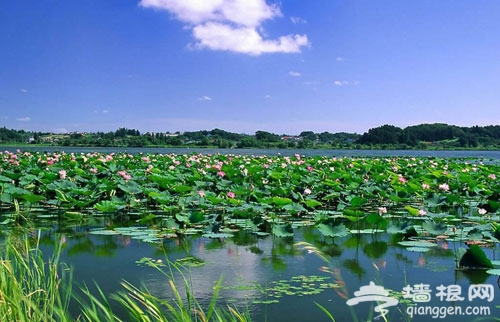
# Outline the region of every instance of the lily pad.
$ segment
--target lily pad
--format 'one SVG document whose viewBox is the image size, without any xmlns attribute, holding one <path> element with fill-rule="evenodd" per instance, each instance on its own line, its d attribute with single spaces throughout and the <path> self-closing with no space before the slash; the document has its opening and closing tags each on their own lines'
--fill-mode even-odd
<svg viewBox="0 0 500 322">
<path fill-rule="evenodd" d="M 233 234 L 227 233 L 206 233 L 202 235 L 202 237 L 211 238 L 229 238 L 233 237 Z"/>
<path fill-rule="evenodd" d="M 428 247 L 407 247 L 406 250 L 413 252 L 426 252 L 430 250 L 432 248 Z"/>
<path fill-rule="evenodd" d="M 423 241 L 402 241 L 397 243 L 399 244 L 399 245 L 407 247 L 433 247 L 438 246 L 434 243 Z"/>
<path fill-rule="evenodd" d="M 119 235 L 120 233 L 120 232 L 113 230 L 99 229 L 95 229 L 97 230 L 93 230 L 89 231 L 90 234 L 99 235 Z"/>
<path fill-rule="evenodd" d="M 500 269 L 490 269 L 486 271 L 488 274 L 493 275 L 500 276 Z"/>
</svg>

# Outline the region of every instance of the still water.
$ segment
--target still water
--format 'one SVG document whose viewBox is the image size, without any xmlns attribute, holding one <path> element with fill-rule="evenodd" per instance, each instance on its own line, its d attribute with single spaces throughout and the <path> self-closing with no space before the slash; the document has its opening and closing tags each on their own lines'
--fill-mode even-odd
<svg viewBox="0 0 500 322">
<path fill-rule="evenodd" d="M 364 302 L 352 307 L 346 304 L 347 299 L 355 297 L 354 293 L 371 282 L 393 292 L 388 296 L 399 299 L 399 305 L 388 308 L 388 321 L 426 321 L 433 320 L 430 315 L 410 318 L 407 312 L 411 300 L 402 298 L 403 287 L 424 284 L 431 290 L 429 302 L 415 304 L 437 307 L 462 306 L 464 311 L 469 306 L 488 306 L 491 315 L 482 317 L 484 322 L 500 315 L 499 302 L 500 292 L 496 276 L 490 275 L 483 270 L 456 271 L 455 251 L 464 244 L 442 240 L 429 252 L 412 252 L 396 244 L 397 240 L 385 233 L 367 234 L 352 234 L 343 238 L 326 238 L 314 227 L 297 228 L 293 238 L 280 238 L 272 236 L 260 236 L 244 231 L 236 233 L 233 238 L 217 239 L 194 236 L 187 236 L 177 239 L 165 239 L 162 243 L 151 244 L 128 236 L 116 235 L 110 236 L 89 234 L 90 226 L 71 227 L 43 230 L 42 240 L 46 253 L 57 240 L 62 240 L 65 245 L 61 260 L 72 267 L 75 281 L 92 287 L 95 281 L 108 295 L 122 289 L 119 283 L 125 280 L 137 286 L 145 286 L 156 296 L 169 299 L 172 295 L 167 276 L 156 269 L 138 262 L 144 258 L 165 263 L 194 257 L 201 266 L 185 267 L 182 271 L 197 299 L 203 304 L 210 301 L 215 283 L 222 277 L 223 288 L 218 299 L 223 306 L 227 303 L 240 309 L 249 311 L 254 321 L 331 321 L 316 305 L 321 304 L 332 314 L 336 321 L 383 321 L 374 310 L 375 302 Z M 494 288 L 497 298 L 490 302 L 486 299 L 476 299 L 469 301 L 467 293 L 471 284 L 487 284 Z M 436 288 L 440 286 L 459 285 L 463 301 L 446 301 L 446 297 L 440 299 Z M 440 316 L 439 321 L 471 321 L 481 316 Z M 298 242 L 306 242 L 322 253 L 324 258 L 299 246 Z M 499 250 L 490 247 L 486 252 L 491 260 L 500 259 Z M 174 273 L 178 287 L 182 290 L 183 281 L 180 273 Z M 163 269 L 170 276 L 167 266 Z"/>
</svg>

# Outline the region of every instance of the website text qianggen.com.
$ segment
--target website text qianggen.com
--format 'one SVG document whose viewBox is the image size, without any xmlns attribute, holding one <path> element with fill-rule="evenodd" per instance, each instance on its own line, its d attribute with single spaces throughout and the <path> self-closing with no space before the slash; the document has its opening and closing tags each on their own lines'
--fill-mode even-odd
<svg viewBox="0 0 500 322">
<path fill-rule="evenodd" d="M 412 318 L 417 315 L 422 316 L 429 316 L 435 319 L 440 318 L 440 319 L 455 315 L 466 316 L 487 316 L 491 315 L 490 307 L 485 306 L 468 306 L 464 308 L 460 306 L 451 306 L 447 307 L 443 306 L 421 306 L 416 305 L 412 306 L 408 306 L 406 311 L 408 315 Z"/>
</svg>

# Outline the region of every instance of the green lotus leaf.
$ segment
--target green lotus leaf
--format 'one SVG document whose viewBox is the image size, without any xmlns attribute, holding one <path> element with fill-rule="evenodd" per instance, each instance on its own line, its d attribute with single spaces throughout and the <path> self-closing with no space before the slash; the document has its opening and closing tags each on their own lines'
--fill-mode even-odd
<svg viewBox="0 0 500 322">
<path fill-rule="evenodd" d="M 383 218 L 383 217 L 376 213 L 370 213 L 372 214 L 368 214 L 365 219 L 368 224 L 373 225 L 377 225 L 387 221 Z"/>
<path fill-rule="evenodd" d="M 486 255 L 484 251 L 477 245 L 470 245 L 466 252 L 460 260 L 459 265 L 460 267 L 471 268 L 492 268 L 494 267 L 490 259 Z"/>
<path fill-rule="evenodd" d="M 192 186 L 184 185 L 177 185 L 172 187 L 172 190 L 178 193 L 185 193 L 190 192 L 194 189 L 193 188 Z"/>
<path fill-rule="evenodd" d="M 12 178 L 7 177 L 3 175 L 0 175 L 0 181 L 2 182 L 6 182 L 10 183 L 12 182 Z"/>
<path fill-rule="evenodd" d="M 414 216 L 418 216 L 419 214 L 419 209 L 415 208 L 411 206 L 405 206 L 405 208 L 410 214 L 410 215 Z"/>
<path fill-rule="evenodd" d="M 100 229 L 96 229 L 94 230 L 90 230 L 89 232 L 90 234 L 99 235 L 119 235 L 120 233 L 120 232 L 113 230 Z"/>
<path fill-rule="evenodd" d="M 278 206 L 282 207 L 293 203 L 293 202 L 290 198 L 280 197 L 273 197 L 271 201 L 273 203 Z"/>
<path fill-rule="evenodd" d="M 94 205 L 94 208 L 99 211 L 101 212 L 108 213 L 112 213 L 117 211 L 123 208 L 124 206 L 112 201 L 106 200 L 104 200 Z"/>
<path fill-rule="evenodd" d="M 22 195 L 22 198 L 28 202 L 33 203 L 37 203 L 41 201 L 46 199 L 45 197 L 41 195 L 38 195 L 31 193 L 29 194 Z"/>
<path fill-rule="evenodd" d="M 490 269 L 485 272 L 491 275 L 493 275 L 500 276 L 500 269 Z"/>
<path fill-rule="evenodd" d="M 282 224 L 278 225 L 278 224 L 273 225 L 272 230 L 272 234 L 276 236 L 277 237 L 292 237 L 294 234 L 292 226 L 290 223 L 285 223 L 287 224 Z"/>
<path fill-rule="evenodd" d="M 429 242 L 423 241 L 402 241 L 397 243 L 399 244 L 399 245 L 407 247 L 436 247 L 437 245 L 437 244 Z"/>
<path fill-rule="evenodd" d="M 344 224 L 339 224 L 334 226 L 325 224 L 318 224 L 318 229 L 324 236 L 329 237 L 343 237 L 349 235 L 350 233 L 349 228 L 348 230 Z"/>
<path fill-rule="evenodd" d="M 431 220 L 429 220 L 422 223 L 422 228 L 426 230 L 429 233 L 433 235 L 440 235 L 446 232 L 448 228 L 446 224 L 440 223 L 439 222 L 437 223 Z"/>
<path fill-rule="evenodd" d="M 366 204 L 368 200 L 366 198 L 358 197 L 360 196 L 356 196 L 352 198 L 349 203 L 350 203 L 350 206 L 355 207 L 360 207 L 365 204 Z"/>
<path fill-rule="evenodd" d="M 22 198 L 22 196 L 31 194 L 32 193 L 28 190 L 22 188 L 10 186 L 7 186 L 3 191 L 3 193 L 7 193 L 11 195 L 15 198 Z"/>
<path fill-rule="evenodd" d="M 322 204 L 320 201 L 313 199 L 309 199 L 305 201 L 305 203 L 308 207 L 313 208 L 323 205 Z"/>
<path fill-rule="evenodd" d="M 416 252 L 426 252 L 430 250 L 432 248 L 426 247 L 407 247 L 406 249 L 407 251 Z"/>
<path fill-rule="evenodd" d="M 351 229 L 350 232 L 352 234 L 369 234 L 384 233 L 385 231 L 386 230 L 380 229 L 358 229 L 360 230 L 355 229 Z"/>
<path fill-rule="evenodd" d="M 409 229 L 413 227 L 413 225 L 408 221 L 400 221 L 402 222 L 393 223 L 389 224 L 389 225 L 387 228 L 387 233 L 391 234 L 404 233 L 408 231 Z"/>
<path fill-rule="evenodd" d="M 188 257 L 178 259 L 174 262 L 179 265 L 193 267 L 197 267 L 205 265 L 205 263 L 203 260 L 193 256 L 186 256 Z"/>
<path fill-rule="evenodd" d="M 125 184 L 119 184 L 118 187 L 119 188 L 123 191 L 128 194 L 137 194 L 142 193 L 142 189 L 140 187 L 136 182 L 133 181 L 129 181 Z"/>
<path fill-rule="evenodd" d="M 211 238 L 229 238 L 233 237 L 233 234 L 227 233 L 220 233 L 222 232 L 215 233 L 212 232 L 208 233 L 202 234 L 202 237 Z"/>
<path fill-rule="evenodd" d="M 291 203 L 293 204 L 288 204 L 282 207 L 285 211 L 286 210 L 291 213 L 294 214 L 301 212 L 305 212 L 307 211 L 301 204 L 297 203 Z"/>
</svg>

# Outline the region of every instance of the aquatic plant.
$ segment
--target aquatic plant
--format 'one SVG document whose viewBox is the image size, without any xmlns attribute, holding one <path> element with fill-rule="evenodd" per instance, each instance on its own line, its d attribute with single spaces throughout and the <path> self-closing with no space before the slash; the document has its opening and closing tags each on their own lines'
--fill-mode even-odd
<svg viewBox="0 0 500 322">
<path fill-rule="evenodd" d="M 353 234 L 374 234 L 385 232 L 415 244 L 411 246 L 398 244 L 409 251 L 426 253 L 430 248 L 420 242 L 435 244 L 442 239 L 492 246 L 498 243 L 500 198 L 499 163 L 487 160 L 469 159 L 413 158 L 409 157 L 387 158 L 352 157 L 257 156 L 208 154 L 182 154 L 73 153 L 57 152 L 50 153 L 12 152 L 0 152 L 0 225 L 12 226 L 50 217 L 84 224 L 97 216 L 129 216 L 137 220 L 135 225 L 89 229 L 89 234 L 117 234 L 152 243 L 191 234 L 199 234 L 208 238 L 231 238 L 236 231 L 246 230 L 258 236 L 271 234 L 277 238 L 291 238 L 299 226 L 313 226 L 327 239 L 341 238 Z M 364 250 L 373 255 L 378 246 L 374 244 Z"/>
<path fill-rule="evenodd" d="M 85 285 L 78 290 L 73 288 L 71 269 L 60 262 L 61 243 L 57 243 L 55 251 L 50 258 L 46 259 L 39 248 L 40 235 L 31 237 L 25 236 L 10 236 L 4 241 L 0 254 L 0 320 L 5 321 L 112 321 L 116 322 L 129 320 L 142 321 L 250 321 L 249 312 L 240 312 L 237 308 L 223 305 L 217 301 L 221 287 L 222 279 L 216 283 L 211 301 L 206 307 L 198 302 L 187 279 L 182 276 L 182 284 L 185 294 L 181 294 L 171 271 L 163 271 L 162 262 L 144 260 L 148 265 L 162 271 L 171 288 L 174 296 L 170 299 L 162 299 L 152 294 L 144 287 L 137 287 L 126 281 L 122 282 L 123 291 L 113 294 L 105 294 L 97 284 L 95 292 Z M 113 300 L 122 305 L 120 309 L 112 308 L 109 300 Z M 181 271 L 177 264 L 169 262 L 169 267 Z M 71 316 L 71 312 L 78 312 L 76 316 Z"/>
</svg>

